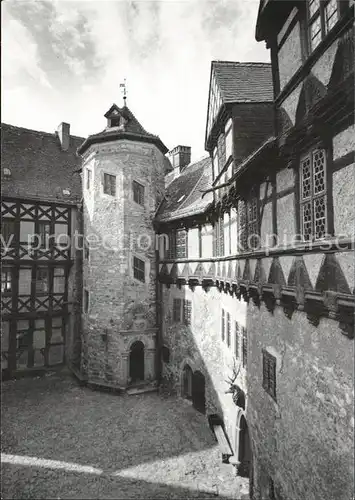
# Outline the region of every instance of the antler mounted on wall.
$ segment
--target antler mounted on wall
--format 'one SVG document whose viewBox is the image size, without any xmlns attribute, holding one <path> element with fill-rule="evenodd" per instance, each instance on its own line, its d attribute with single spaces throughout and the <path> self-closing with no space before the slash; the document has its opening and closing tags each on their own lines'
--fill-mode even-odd
<svg viewBox="0 0 355 500">
<path fill-rule="evenodd" d="M 234 360 L 234 365 L 232 371 L 233 371 L 232 376 L 233 377 L 228 377 L 228 381 L 227 379 L 226 382 L 229 386 L 229 389 L 225 392 L 234 394 L 238 389 L 238 387 L 235 383 L 236 380 L 239 374 L 241 365 L 239 364 L 238 369 Z"/>
</svg>

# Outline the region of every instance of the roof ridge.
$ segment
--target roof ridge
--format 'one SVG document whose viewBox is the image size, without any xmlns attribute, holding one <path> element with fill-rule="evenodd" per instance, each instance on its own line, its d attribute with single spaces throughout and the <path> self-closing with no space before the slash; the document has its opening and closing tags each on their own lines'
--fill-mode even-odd
<svg viewBox="0 0 355 500">
<path fill-rule="evenodd" d="M 241 61 L 237 61 L 217 60 L 212 60 L 212 63 L 232 64 L 236 65 L 240 65 L 267 66 L 271 66 L 271 62 L 253 61 L 244 61 L 246 62 Z"/>
<path fill-rule="evenodd" d="M 38 130 L 30 129 L 26 127 L 19 126 L 10 124 L 3 122 L 1 122 L 1 127 L 5 126 L 20 130 L 31 132 L 38 135 L 45 135 L 50 136 L 52 137 L 57 135 L 57 129 L 53 132 L 42 131 Z M 77 138 L 81 140 L 83 140 L 86 138 L 71 134 L 70 135 L 71 138 Z"/>
<path fill-rule="evenodd" d="M 196 160 L 195 160 L 186 166 L 182 171 L 180 176 L 179 177 L 183 176 L 186 172 L 186 174 L 189 173 L 188 170 L 189 169 L 194 166 L 203 161 L 203 160 L 207 160 L 210 159 L 209 155 L 204 155 L 204 156 Z"/>
</svg>

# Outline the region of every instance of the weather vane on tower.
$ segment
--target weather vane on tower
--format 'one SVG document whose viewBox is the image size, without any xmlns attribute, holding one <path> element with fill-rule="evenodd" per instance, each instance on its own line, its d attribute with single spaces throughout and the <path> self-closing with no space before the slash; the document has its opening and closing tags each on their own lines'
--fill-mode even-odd
<svg viewBox="0 0 355 500">
<path fill-rule="evenodd" d="M 127 93 L 126 86 L 126 77 L 124 80 L 124 83 L 120 83 L 120 88 L 123 90 L 121 90 L 123 94 L 123 98 L 124 106 L 126 106 Z"/>
</svg>

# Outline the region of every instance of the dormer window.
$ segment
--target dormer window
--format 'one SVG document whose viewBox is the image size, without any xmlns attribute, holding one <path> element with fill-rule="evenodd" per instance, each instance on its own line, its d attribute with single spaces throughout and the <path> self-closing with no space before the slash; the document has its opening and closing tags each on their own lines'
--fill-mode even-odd
<svg viewBox="0 0 355 500">
<path fill-rule="evenodd" d="M 110 127 L 118 127 L 120 124 L 120 117 L 114 117 L 109 120 L 110 122 Z"/>
</svg>

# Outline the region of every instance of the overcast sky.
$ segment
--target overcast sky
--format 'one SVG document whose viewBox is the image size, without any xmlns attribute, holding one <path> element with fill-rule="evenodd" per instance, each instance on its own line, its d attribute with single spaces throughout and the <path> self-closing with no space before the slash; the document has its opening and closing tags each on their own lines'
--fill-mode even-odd
<svg viewBox="0 0 355 500">
<path fill-rule="evenodd" d="M 85 136 L 102 130 L 107 123 L 103 116 L 113 102 L 122 107 L 123 101 L 119 84 L 127 78 L 127 104 L 147 131 L 159 135 L 169 149 L 178 144 L 191 145 L 194 159 L 204 156 L 204 139 L 211 60 L 252 61 L 269 61 L 269 53 L 264 44 L 255 42 L 254 33 L 259 0 L 195 1 L 189 0 L 137 1 L 79 1 L 3 0 L 2 6 L 2 122 L 43 131 L 53 132 L 61 121 L 70 122 L 73 135 Z"/>
</svg>

